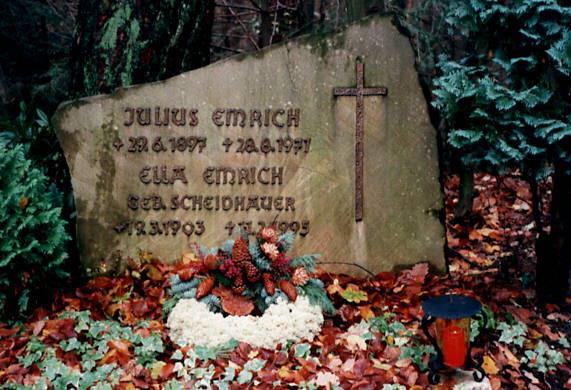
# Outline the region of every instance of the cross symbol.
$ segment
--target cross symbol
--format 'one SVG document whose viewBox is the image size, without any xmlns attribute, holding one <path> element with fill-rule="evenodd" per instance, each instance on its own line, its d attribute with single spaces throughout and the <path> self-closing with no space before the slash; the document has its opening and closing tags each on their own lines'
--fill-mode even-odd
<svg viewBox="0 0 571 390">
<path fill-rule="evenodd" d="M 341 96 L 356 96 L 356 134 L 355 157 L 355 221 L 359 222 L 363 220 L 363 197 L 364 187 L 363 178 L 364 172 L 363 168 L 364 164 L 364 96 L 386 96 L 388 92 L 387 87 L 364 87 L 364 64 L 360 58 L 357 58 L 356 67 L 356 78 L 357 84 L 356 88 L 346 87 L 335 87 L 333 90 L 334 97 Z"/>
</svg>

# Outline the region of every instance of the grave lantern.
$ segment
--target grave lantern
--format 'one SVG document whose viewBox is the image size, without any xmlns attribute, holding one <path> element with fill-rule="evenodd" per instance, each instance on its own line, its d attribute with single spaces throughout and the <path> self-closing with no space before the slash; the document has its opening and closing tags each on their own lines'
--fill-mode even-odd
<svg viewBox="0 0 571 390">
<path fill-rule="evenodd" d="M 480 302 L 470 297 L 459 295 L 444 295 L 426 300 L 422 304 L 424 315 L 422 322 L 422 329 L 437 351 L 437 355 L 430 360 L 429 367 L 429 379 L 432 384 L 436 384 L 439 380 L 439 371 L 452 371 L 456 369 L 473 370 L 473 378 L 479 382 L 484 379 L 485 373 L 471 358 L 470 330 L 472 317 L 481 312 L 484 319 L 485 328 L 486 316 L 481 310 L 482 306 Z"/>
</svg>

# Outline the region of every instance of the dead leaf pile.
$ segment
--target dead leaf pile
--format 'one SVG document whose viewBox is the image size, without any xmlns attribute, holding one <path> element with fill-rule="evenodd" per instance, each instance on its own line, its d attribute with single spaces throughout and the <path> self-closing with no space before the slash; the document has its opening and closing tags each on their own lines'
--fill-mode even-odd
<svg viewBox="0 0 571 390">
<path fill-rule="evenodd" d="M 430 272 L 429 265 L 421 263 L 399 273 L 384 272 L 366 280 L 344 275 L 321 272 L 320 276 L 337 310 L 335 315 L 326 317 L 321 333 L 313 340 L 290 345 L 279 345 L 273 350 L 253 348 L 245 343 L 216 349 L 180 347 L 169 341 L 163 310 L 168 304 L 168 278 L 185 267 L 165 264 L 151 258 L 132 267 L 119 277 L 98 276 L 74 291 L 57 294 L 50 308 L 39 309 L 22 325 L 0 324 L 0 385 L 9 383 L 30 386 L 42 380 L 53 386 L 63 383 L 73 386 L 90 378 L 96 383 L 112 383 L 114 389 L 185 388 L 206 384 L 218 388 L 286 389 L 304 384 L 322 388 L 379 389 L 385 384 L 399 384 L 414 390 L 428 388 L 428 376 L 422 370 L 428 361 L 428 341 L 420 329 L 422 315 L 421 302 L 428 297 L 451 293 L 460 293 L 475 297 L 490 309 L 497 323 L 524 324 L 526 330 L 521 345 L 501 340 L 509 336 L 497 328 L 484 330 L 474 344 L 473 353 L 475 359 L 481 361 L 494 389 L 556 389 L 571 388 L 570 347 L 560 340 L 571 339 L 571 316 L 565 308 L 553 305 L 543 308 L 535 306 L 533 289 L 515 277 L 506 280 L 496 271 L 504 258 L 532 260 L 528 187 L 517 177 L 500 178 L 482 174 L 476 177 L 477 195 L 471 220 L 460 223 L 451 216 L 458 185 L 458 178 L 450 178 L 446 184 L 446 202 L 449 246 L 454 255 L 450 276 L 440 276 Z M 566 360 L 543 371 L 538 363 L 538 346 L 544 345 L 561 355 Z M 253 309 L 243 302 L 230 299 L 222 287 L 213 290 L 227 309 L 237 314 L 249 314 Z M 437 388 L 450 388 L 454 384 L 447 380 Z M 91 357 L 90 364 L 86 364 L 86 355 Z"/>
</svg>

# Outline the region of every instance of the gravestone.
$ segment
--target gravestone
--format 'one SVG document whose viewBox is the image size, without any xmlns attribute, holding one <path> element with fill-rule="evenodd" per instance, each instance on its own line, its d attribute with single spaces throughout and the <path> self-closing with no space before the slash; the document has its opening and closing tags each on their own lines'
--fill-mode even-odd
<svg viewBox="0 0 571 390">
<path fill-rule="evenodd" d="M 82 262 L 90 269 L 104 269 L 106 262 L 137 255 L 139 248 L 170 262 L 179 257 L 195 242 L 208 246 L 218 245 L 240 228 L 254 232 L 262 225 L 274 224 L 280 229 L 294 231 L 297 237 L 295 248 L 298 253 L 321 253 L 324 263 L 356 263 L 375 273 L 425 260 L 444 270 L 444 231 L 438 217 L 442 202 L 437 159 L 436 132 L 430 123 L 427 109 L 414 66 L 414 55 L 407 38 L 399 33 L 387 17 L 373 17 L 333 35 L 303 37 L 253 54 L 238 56 L 159 82 L 118 89 L 111 95 L 90 97 L 62 104 L 53 120 L 70 169 L 77 210 L 78 237 Z M 361 274 L 358 267 L 341 264 L 326 264 L 326 269 Z"/>
</svg>

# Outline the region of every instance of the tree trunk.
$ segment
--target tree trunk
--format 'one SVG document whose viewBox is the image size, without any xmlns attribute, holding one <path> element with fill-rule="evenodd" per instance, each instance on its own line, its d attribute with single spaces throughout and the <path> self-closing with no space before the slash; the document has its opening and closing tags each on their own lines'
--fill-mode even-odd
<svg viewBox="0 0 571 390">
<path fill-rule="evenodd" d="M 571 263 L 571 176 L 567 175 L 561 166 L 556 165 L 553 180 L 553 195 L 551 209 L 551 228 L 549 233 L 541 229 L 536 245 L 537 263 L 537 294 L 540 301 L 545 302 L 560 303 L 564 301 L 569 291 L 569 274 Z M 534 202 L 534 208 L 538 206 Z"/>
<path fill-rule="evenodd" d="M 319 13 L 316 10 L 316 4 L 315 0 L 304 0 L 299 3 L 297 7 L 297 20 L 299 28 L 295 35 L 301 35 L 312 32 L 315 26 L 317 25 L 314 23 L 319 21 L 319 18 L 315 16 Z"/>
<path fill-rule="evenodd" d="M 209 64 L 211 32 L 214 9 L 214 0 L 175 0 L 167 1 L 153 0 L 141 3 L 136 0 L 126 0 L 114 2 L 87 0 L 81 0 L 78 14 L 75 46 L 72 54 L 73 74 L 72 96 L 76 97 L 109 92 L 118 87 L 164 79 L 185 71 Z"/>
<path fill-rule="evenodd" d="M 385 0 L 348 0 L 346 4 L 347 6 L 347 22 L 350 23 L 358 20 L 372 14 L 385 11 Z"/>
<path fill-rule="evenodd" d="M 258 45 L 260 48 L 268 46 L 272 43 L 273 21 L 272 16 L 270 12 L 270 4 L 269 0 L 261 0 L 260 3 L 261 12 L 260 31 L 258 37 Z"/>
<path fill-rule="evenodd" d="M 454 218 L 459 220 L 464 218 L 471 213 L 474 195 L 474 174 L 470 169 L 463 167 L 460 173 L 459 196 L 458 202 L 456 206 L 454 214 Z"/>
</svg>

